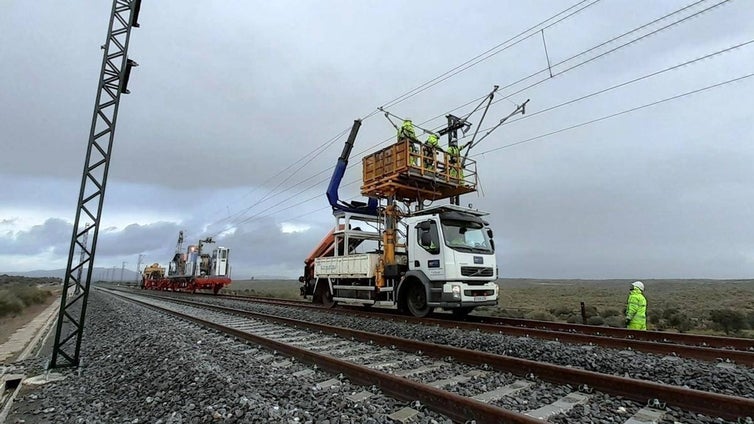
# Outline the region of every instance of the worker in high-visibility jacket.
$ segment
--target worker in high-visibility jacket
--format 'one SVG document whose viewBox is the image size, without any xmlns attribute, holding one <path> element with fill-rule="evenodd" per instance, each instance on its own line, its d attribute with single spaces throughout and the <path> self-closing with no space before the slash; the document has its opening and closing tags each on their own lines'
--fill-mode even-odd
<svg viewBox="0 0 754 424">
<path fill-rule="evenodd" d="M 400 141 L 405 138 L 412 139 L 410 140 L 418 141 L 416 137 L 414 126 L 410 118 L 403 121 L 401 126 L 398 130 L 397 137 L 399 142 Z"/>
<path fill-rule="evenodd" d="M 419 142 L 416 136 L 413 123 L 410 119 L 405 119 L 402 124 L 400 128 L 398 128 L 397 137 L 398 142 L 399 142 L 405 139 L 409 139 L 410 148 L 411 152 L 410 163 L 414 166 L 419 167 L 419 153 L 420 151 Z"/>
<path fill-rule="evenodd" d="M 632 283 L 627 302 L 625 322 L 628 329 L 643 330 L 647 330 L 646 321 L 646 314 L 647 302 L 643 293 L 644 291 L 644 284 L 640 281 L 636 281 Z"/>
<path fill-rule="evenodd" d="M 463 172 L 462 165 L 460 161 L 460 150 L 457 144 L 450 144 L 447 149 L 449 169 L 449 173 L 450 177 L 456 179 L 463 180 L 464 177 Z"/>
<path fill-rule="evenodd" d="M 424 164 L 425 169 L 430 170 L 434 170 L 435 166 L 436 154 L 438 148 L 439 150 L 439 139 L 437 135 L 431 133 L 428 137 L 425 143 L 423 148 Z"/>
</svg>

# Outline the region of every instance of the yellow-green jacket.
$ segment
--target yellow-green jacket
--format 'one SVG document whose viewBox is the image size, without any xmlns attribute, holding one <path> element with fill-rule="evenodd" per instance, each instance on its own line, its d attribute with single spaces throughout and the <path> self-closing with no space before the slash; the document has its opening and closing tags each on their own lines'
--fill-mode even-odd
<svg viewBox="0 0 754 424">
<path fill-rule="evenodd" d="M 646 312 L 647 302 L 645 297 L 640 289 L 633 287 L 630 292 L 627 301 L 626 314 L 627 328 L 629 329 L 646 330 Z"/>
<path fill-rule="evenodd" d="M 417 140 L 414 128 L 412 121 L 408 120 L 404 120 L 401 126 L 398 130 L 398 141 L 404 138 L 407 138 L 415 141 Z"/>
</svg>

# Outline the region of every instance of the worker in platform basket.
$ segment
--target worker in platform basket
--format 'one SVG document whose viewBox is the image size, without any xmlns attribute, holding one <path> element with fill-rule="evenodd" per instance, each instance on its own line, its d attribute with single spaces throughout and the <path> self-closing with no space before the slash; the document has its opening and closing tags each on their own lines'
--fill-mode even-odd
<svg viewBox="0 0 754 424">
<path fill-rule="evenodd" d="M 644 284 L 640 281 L 636 281 L 632 283 L 627 302 L 625 323 L 628 329 L 642 330 L 646 330 L 646 314 L 647 302 L 643 293 L 644 291 Z"/>
<path fill-rule="evenodd" d="M 423 148 L 424 164 L 425 169 L 430 170 L 434 170 L 435 167 L 436 153 L 439 148 L 439 139 L 437 135 L 430 133 L 425 143 Z"/>
<path fill-rule="evenodd" d="M 460 150 L 458 146 L 457 141 L 450 143 L 447 150 L 449 167 L 450 167 L 449 172 L 450 177 L 461 180 L 464 178 L 462 166 L 460 162 Z"/>
<path fill-rule="evenodd" d="M 419 166 L 419 142 L 416 136 L 414 126 L 410 119 L 405 119 L 402 124 L 398 131 L 397 138 L 399 142 L 404 139 L 410 139 L 410 148 L 412 153 L 410 161 L 412 166 Z"/>
</svg>

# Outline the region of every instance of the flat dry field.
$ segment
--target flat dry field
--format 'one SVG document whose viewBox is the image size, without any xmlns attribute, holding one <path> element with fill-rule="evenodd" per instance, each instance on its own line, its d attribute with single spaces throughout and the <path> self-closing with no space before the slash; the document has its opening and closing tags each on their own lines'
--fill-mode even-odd
<svg viewBox="0 0 754 424">
<path fill-rule="evenodd" d="M 580 310 L 580 302 L 584 301 L 587 306 L 594 306 L 600 310 L 610 308 L 623 310 L 632 280 L 500 279 L 498 283 L 501 289 L 499 308 L 526 312 L 559 308 L 571 308 L 575 311 Z M 655 308 L 663 309 L 676 308 L 692 313 L 700 310 L 723 309 L 733 309 L 743 311 L 754 311 L 754 280 L 714 280 L 692 279 L 688 280 L 650 279 L 643 281 L 645 285 L 645 293 L 650 309 Z M 287 298 L 298 298 L 300 283 L 295 280 L 235 280 L 227 289 L 235 291 L 251 290 L 258 295 Z"/>
<path fill-rule="evenodd" d="M 501 289 L 499 306 L 495 307 L 480 308 L 477 313 L 564 321 L 569 318 L 580 322 L 580 303 L 584 302 L 591 314 L 607 317 L 606 325 L 621 325 L 623 312 L 632 280 L 509 279 L 499 279 L 498 283 Z M 643 279 L 648 306 L 648 314 L 651 321 L 650 329 L 662 328 L 664 322 L 658 322 L 657 318 L 667 318 L 674 310 L 682 313 L 692 320 L 705 319 L 711 310 L 726 309 L 738 311 L 750 317 L 754 316 L 754 280 L 659 279 Z M 299 292 L 300 282 L 293 280 L 240 280 L 233 282 L 228 291 L 280 298 L 301 299 Z M 754 331 L 749 330 L 740 335 L 754 335 Z M 665 328 L 672 330 L 669 324 Z"/>
<path fill-rule="evenodd" d="M 580 309 L 580 302 L 584 301 L 587 306 L 593 306 L 601 310 L 609 308 L 623 310 L 632 280 L 549 280 L 527 279 L 502 279 L 497 281 L 501 287 L 500 308 L 528 311 L 546 310 L 565 307 L 576 311 Z M 732 309 L 747 312 L 754 311 L 754 280 L 714 280 L 692 279 L 688 280 L 650 279 L 643 281 L 649 310 L 676 308 L 695 316 L 698 312 L 716 309 Z"/>
</svg>

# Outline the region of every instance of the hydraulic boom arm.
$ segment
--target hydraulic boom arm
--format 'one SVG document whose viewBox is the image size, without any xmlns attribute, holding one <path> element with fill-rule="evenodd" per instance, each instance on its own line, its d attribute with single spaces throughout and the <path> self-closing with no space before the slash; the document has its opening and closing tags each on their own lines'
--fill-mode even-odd
<svg viewBox="0 0 754 424">
<path fill-rule="evenodd" d="M 358 202 L 353 201 L 349 203 L 339 200 L 338 194 L 338 190 L 348 164 L 348 160 L 356 137 L 361 124 L 361 120 L 355 120 L 352 128 L 343 150 L 339 158 L 329 184 L 326 195 L 334 211 L 342 211 L 376 216 L 378 214 L 377 210 L 378 200 L 375 198 L 369 198 L 368 203 Z"/>
</svg>

